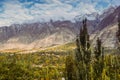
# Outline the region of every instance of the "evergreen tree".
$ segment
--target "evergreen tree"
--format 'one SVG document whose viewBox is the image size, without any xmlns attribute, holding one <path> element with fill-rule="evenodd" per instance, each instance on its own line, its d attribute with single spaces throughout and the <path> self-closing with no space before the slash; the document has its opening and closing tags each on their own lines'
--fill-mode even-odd
<svg viewBox="0 0 120 80">
<path fill-rule="evenodd" d="M 81 27 L 79 35 L 77 37 L 76 42 L 76 46 L 77 46 L 75 54 L 75 58 L 72 56 L 68 56 L 66 59 L 66 76 L 67 76 L 66 80 L 120 80 L 120 75 L 119 77 L 120 69 L 120 56 L 118 55 L 114 55 L 112 54 L 108 55 L 104 55 L 104 47 L 103 49 L 101 39 L 97 38 L 96 42 L 96 46 L 94 50 L 94 54 L 96 55 L 92 56 L 92 61 L 91 58 L 91 52 L 92 54 L 91 50 L 89 36 L 87 29 L 87 19 L 84 19 L 82 23 L 83 23 L 83 26 Z M 117 37 L 119 44 L 120 42 L 120 18 L 118 21 L 118 26 Z"/>
<path fill-rule="evenodd" d="M 70 55 L 66 57 L 66 80 L 77 80 L 76 73 L 76 69 L 75 62 L 72 55 Z"/>
<path fill-rule="evenodd" d="M 87 28 L 87 19 L 85 18 L 82 23 L 83 23 L 83 25 L 80 30 L 80 33 L 76 40 L 77 50 L 76 54 L 76 58 L 78 62 L 81 61 L 83 61 L 87 63 L 90 61 L 91 54 L 90 47 L 90 42 L 89 44 L 90 40 L 89 42 L 89 36 Z"/>
<path fill-rule="evenodd" d="M 95 55 L 95 60 L 96 58 L 94 65 L 94 71 L 95 75 L 94 79 L 101 79 L 103 70 L 104 68 L 104 51 L 103 53 L 104 48 L 102 47 L 102 43 L 100 39 L 98 38 L 97 37 L 95 51 L 94 50 Z"/>
<path fill-rule="evenodd" d="M 91 60 L 91 54 L 90 43 L 89 36 L 87 28 L 87 19 L 85 18 L 82 23 L 83 25 L 80 30 L 79 36 L 77 36 L 76 43 L 77 47 L 76 52 L 76 60 L 77 66 L 76 64 L 78 71 L 78 80 L 84 80 L 89 79 L 89 64 Z"/>
<path fill-rule="evenodd" d="M 101 56 L 104 57 L 104 54 L 103 49 L 105 48 L 102 47 L 102 43 L 100 39 L 98 38 L 97 37 L 96 45 L 94 53 L 95 53 L 95 57 L 98 61 Z"/>
</svg>

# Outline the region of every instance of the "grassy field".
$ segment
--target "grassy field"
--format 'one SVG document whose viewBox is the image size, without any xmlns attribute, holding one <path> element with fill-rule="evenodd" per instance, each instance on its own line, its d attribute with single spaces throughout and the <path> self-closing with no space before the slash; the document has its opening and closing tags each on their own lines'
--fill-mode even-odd
<svg viewBox="0 0 120 80">
<path fill-rule="evenodd" d="M 6 52 L 4 51 L 0 53 L 0 80 L 64 80 L 64 79 L 66 76 L 66 68 L 65 64 L 66 60 L 66 56 L 68 56 L 70 54 L 75 54 L 75 47 L 76 49 L 75 43 L 68 43 L 68 44 L 52 47 L 51 47 L 44 49 L 40 49 L 34 52 L 29 53 L 25 54 L 20 52 L 24 52 L 25 51 L 13 50 L 7 50 Z M 110 50 L 113 51 L 111 54 L 106 54 L 105 59 L 105 61 L 104 61 L 107 67 L 105 67 L 105 70 L 107 70 L 111 68 L 111 72 L 115 73 L 114 72 L 114 70 L 112 66 L 113 65 L 115 64 L 111 64 L 110 65 L 111 61 L 114 61 L 114 58 L 117 57 L 113 55 L 114 51 L 115 50 Z M 118 63 L 120 63 L 120 58 L 117 58 L 117 62 L 118 66 L 120 67 Z M 118 75 L 119 79 L 120 78 L 120 74 L 119 74 Z M 104 74 L 106 77 L 108 76 L 104 73 Z M 108 53 L 109 49 L 108 52 L 106 49 L 106 53 Z M 107 80 L 112 80 L 110 79 L 104 79 Z M 115 75 L 113 74 L 111 73 L 111 75 Z M 117 69 L 120 70 L 119 68 Z M 119 72 L 118 70 L 118 74 Z M 117 78 L 116 80 L 118 80 Z M 115 62 L 112 62 L 113 63 Z"/>
<path fill-rule="evenodd" d="M 38 53 L 27 54 L 23 54 L 7 53 L 1 53 L 0 56 L 0 80 L 33 80 L 35 79 L 40 80 L 45 79 L 49 80 L 54 79 L 58 79 L 64 77 L 65 63 L 65 61 L 66 53 L 64 53 L 58 52 L 60 53 L 52 52 L 36 52 Z"/>
<path fill-rule="evenodd" d="M 1 51 L 0 56 L 0 80 L 45 80 L 43 79 L 49 80 L 53 79 L 58 80 L 63 80 L 61 79 L 65 77 L 65 65 L 66 55 L 69 53 L 66 51 L 73 50 L 75 48 L 75 44 L 73 43 L 71 43 L 67 44 L 53 47 L 49 47 L 44 49 L 33 50 L 29 51 L 13 49 L 11 50 L 7 50 Z"/>
</svg>

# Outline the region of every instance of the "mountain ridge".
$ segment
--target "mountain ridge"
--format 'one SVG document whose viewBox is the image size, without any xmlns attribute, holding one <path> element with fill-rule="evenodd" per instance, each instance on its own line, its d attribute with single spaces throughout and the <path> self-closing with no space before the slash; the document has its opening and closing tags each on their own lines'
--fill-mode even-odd
<svg viewBox="0 0 120 80">
<path fill-rule="evenodd" d="M 77 22 L 68 21 L 70 20 L 62 21 L 56 21 L 50 20 L 50 22 L 43 22 L 45 23 L 38 22 L 30 23 L 18 24 L 14 24 L 10 26 L 8 26 L 0 27 L 0 49 L 35 49 L 44 48 L 46 47 L 60 45 L 75 41 L 76 37 L 79 32 L 80 28 L 82 25 L 82 21 L 79 20 L 79 19 L 75 21 Z M 117 28 L 117 27 L 113 30 L 110 29 L 111 27 L 117 26 L 117 18 L 120 12 L 120 6 L 114 9 L 112 6 L 112 9 L 108 10 L 105 10 L 109 12 L 106 12 L 101 15 L 92 14 L 97 18 L 94 20 L 89 20 L 87 21 L 88 29 L 89 32 L 93 41 L 92 44 L 94 44 L 93 42 L 95 42 L 96 38 L 97 37 L 100 37 L 102 39 L 103 43 L 106 47 L 116 47 L 114 46 L 108 46 L 107 44 L 113 44 L 112 41 L 116 37 L 111 37 L 111 38 L 108 36 L 107 35 L 103 37 L 101 34 L 105 35 L 106 34 L 115 35 L 115 31 Z M 108 39 L 106 38 L 110 39 L 107 41 L 111 42 L 111 43 L 108 43 L 104 44 L 104 39 Z M 110 30 L 111 33 L 107 32 L 106 28 L 107 29 Z M 109 13 L 108 14 L 106 17 L 105 13 Z M 95 37 L 92 35 L 97 36 Z M 100 35 L 98 36 L 95 35 Z M 110 11 L 111 10 L 113 11 Z M 101 17 L 102 16 L 104 17 Z"/>
</svg>

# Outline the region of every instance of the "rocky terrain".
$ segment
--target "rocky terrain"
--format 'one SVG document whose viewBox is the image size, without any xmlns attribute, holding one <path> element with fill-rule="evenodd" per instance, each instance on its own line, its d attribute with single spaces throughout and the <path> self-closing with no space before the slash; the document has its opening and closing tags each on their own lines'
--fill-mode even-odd
<svg viewBox="0 0 120 80">
<path fill-rule="evenodd" d="M 82 23 L 79 16 L 77 16 L 75 20 L 76 20 L 76 22 L 68 21 L 56 21 L 50 20 L 52 21 L 42 23 L 40 22 L 29 23 L 19 24 L 14 24 L 10 26 L 6 26 L 0 27 L 0 49 L 34 49 L 43 48 L 51 46 L 54 46 L 71 42 L 75 40 L 76 36 L 79 32 L 79 30 L 82 25 Z M 114 42 L 115 44 L 116 39 L 115 36 L 117 28 L 117 19 L 118 15 L 120 12 L 120 6 L 116 8 L 112 7 L 111 7 L 103 13 L 104 14 L 99 15 L 95 13 L 93 14 L 95 17 L 96 18 L 92 18 L 93 16 L 91 15 L 87 15 L 88 19 L 88 28 L 89 32 L 91 35 L 92 44 L 96 44 L 94 43 L 98 36 L 99 37 L 103 40 L 102 41 L 104 46 L 107 47 L 115 47 Z M 89 16 L 90 16 L 91 19 L 89 19 Z"/>
<path fill-rule="evenodd" d="M 100 37 L 103 43 L 104 48 L 105 47 L 112 48 L 116 48 L 117 47 L 116 44 L 117 46 L 116 41 L 116 32 L 118 28 L 118 22 L 117 24 L 118 16 L 120 16 L 120 6 L 118 7 L 117 8 L 113 10 L 113 8 L 110 10 L 109 8 L 108 12 L 111 12 L 107 14 L 109 15 L 104 16 L 103 20 L 101 20 L 97 27 L 96 31 L 91 35 L 92 43 L 93 44 L 95 44 L 95 39 L 96 41 L 97 37 Z M 105 13 L 107 12 L 103 13 L 103 16 Z"/>
<path fill-rule="evenodd" d="M 22 25 L 16 24 L 17 25 L 12 25 L 9 27 L 1 27 L 0 30 L 0 35 L 1 49 L 3 48 L 8 49 L 17 48 L 24 49 L 28 49 L 44 47 L 56 45 L 65 43 L 69 41 L 74 39 L 75 35 L 76 35 L 72 28 L 74 26 L 70 26 L 74 24 L 70 23 L 69 25 L 69 21 L 67 25 L 63 23 L 63 25 L 60 25 L 59 24 L 62 24 L 58 22 L 58 23 L 56 21 L 56 24 L 48 23 L 40 23 L 36 22 L 38 23 L 24 24 L 20 24 Z M 59 25 L 58 27 L 55 25 Z M 70 27 L 65 27 L 68 26 Z"/>
</svg>

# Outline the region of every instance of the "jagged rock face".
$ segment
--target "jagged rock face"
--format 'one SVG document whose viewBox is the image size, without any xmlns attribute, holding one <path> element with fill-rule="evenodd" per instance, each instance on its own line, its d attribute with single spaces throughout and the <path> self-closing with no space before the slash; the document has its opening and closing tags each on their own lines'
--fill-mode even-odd
<svg viewBox="0 0 120 80">
<path fill-rule="evenodd" d="M 118 22 L 118 16 L 120 16 L 120 6 L 115 9 L 112 8 L 112 12 L 111 10 L 107 10 L 111 12 L 105 12 L 109 14 L 105 16 L 104 17 L 100 22 L 98 25 L 96 30 L 94 34 L 91 35 L 92 44 L 95 45 L 95 44 L 97 37 L 100 37 L 103 43 L 104 48 L 105 47 L 112 48 L 116 48 L 117 47 L 116 44 L 117 46 L 116 41 L 116 34 L 118 26 L 117 24 L 118 24 L 117 20 Z"/>
<path fill-rule="evenodd" d="M 102 43 L 103 46 L 109 48 L 116 48 L 117 47 L 116 44 L 116 33 L 118 26 L 116 25 L 110 25 L 112 26 L 108 26 L 102 30 L 91 35 L 92 45 L 95 45 L 96 43 L 97 38 L 99 37 L 101 39 Z"/>
<path fill-rule="evenodd" d="M 51 20 L 50 22 L 42 23 L 39 22 L 33 23 L 20 24 L 16 24 L 9 26 L 0 27 L 0 49 L 14 49 L 12 48 L 21 49 L 36 49 L 51 46 L 63 44 L 74 41 L 76 37 L 80 30 L 81 25 L 82 27 L 82 22 L 78 20 L 79 21 L 74 22 L 68 21 L 53 21 Z M 91 35 L 92 44 L 95 44 L 97 37 L 100 37 L 102 40 L 104 46 L 107 47 L 112 47 L 112 48 L 116 46 L 115 44 L 116 38 L 115 36 L 117 27 L 117 19 L 118 15 L 120 12 L 120 7 L 118 7 L 115 9 L 113 8 L 107 11 L 111 11 L 109 12 L 110 13 L 106 12 L 102 15 L 98 15 L 95 20 L 88 20 L 87 22 L 88 30 Z M 108 13 L 106 16 L 105 13 Z"/>
<path fill-rule="evenodd" d="M 104 15 L 104 17 L 100 22 L 98 25 L 98 28 L 96 29 L 101 30 L 106 27 L 110 25 L 118 23 L 117 22 L 118 16 L 120 12 L 120 6 L 115 9 L 110 10 L 110 12 L 105 12 L 108 13 L 105 17 Z M 108 9 L 108 11 L 109 11 L 109 10 Z M 104 14 L 105 14 L 105 13 L 104 12 Z"/>
<path fill-rule="evenodd" d="M 69 21 L 57 21 L 55 22 L 42 23 L 36 22 L 38 23 L 24 24 L 20 24 L 22 25 L 18 24 L 12 25 L 8 27 L 0 27 L 0 48 L 3 49 L 14 49 L 12 48 L 29 49 L 38 48 L 50 46 L 66 43 L 74 40 L 76 36 L 76 30 L 78 29 L 74 29 L 75 23 L 73 23 Z"/>
<path fill-rule="evenodd" d="M 102 20 L 109 15 L 113 13 L 116 8 L 117 7 L 110 6 L 109 8 L 103 11 L 102 15 L 100 15 L 97 17 L 101 20 L 100 21 Z"/>
<path fill-rule="evenodd" d="M 82 22 L 78 21 L 79 22 L 74 22 L 74 23 L 70 21 L 54 21 L 56 22 L 51 21 L 50 22 L 42 23 L 38 22 L 34 23 L 19 24 L 15 24 L 8 27 L 7 26 L 3 27 L 0 27 L 0 49 L 11 49 L 15 48 L 20 49 L 26 49 L 41 48 L 50 46 L 63 44 L 74 41 L 78 33 L 79 33 L 80 27 L 82 27 Z M 89 21 L 88 19 L 88 23 L 89 27 L 88 28 L 90 33 L 91 33 L 93 29 L 94 31 L 94 21 Z"/>
</svg>

